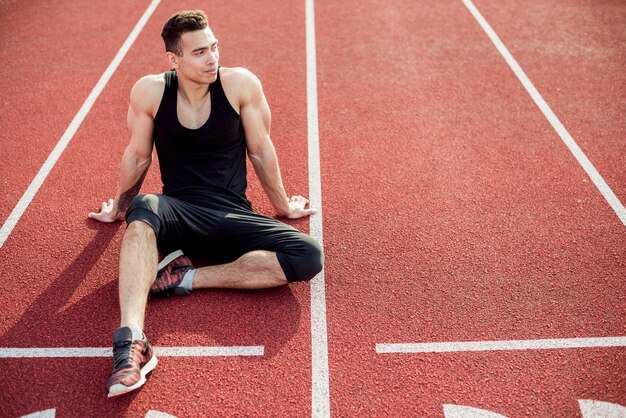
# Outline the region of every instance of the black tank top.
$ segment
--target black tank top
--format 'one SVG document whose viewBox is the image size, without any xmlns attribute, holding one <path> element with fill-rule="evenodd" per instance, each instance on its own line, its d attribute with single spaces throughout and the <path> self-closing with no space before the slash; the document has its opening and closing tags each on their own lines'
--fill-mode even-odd
<svg viewBox="0 0 626 418">
<path fill-rule="evenodd" d="M 225 95 L 218 72 L 216 81 L 210 84 L 211 111 L 208 119 L 203 126 L 197 129 L 186 128 L 179 122 L 177 114 L 177 104 L 178 82 L 175 70 L 165 72 L 165 88 L 160 105 L 154 120 L 155 127 L 153 137 L 159 161 L 164 194 L 197 204 L 213 203 L 252 207 L 246 196 L 247 181 L 246 158 L 246 144 L 244 131 L 240 116 L 233 108 Z"/>
</svg>

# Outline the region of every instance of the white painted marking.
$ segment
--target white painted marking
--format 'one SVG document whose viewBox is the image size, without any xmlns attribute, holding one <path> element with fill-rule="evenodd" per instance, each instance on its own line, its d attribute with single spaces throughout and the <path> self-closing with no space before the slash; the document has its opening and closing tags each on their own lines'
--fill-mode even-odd
<svg viewBox="0 0 626 418">
<path fill-rule="evenodd" d="M 606 402 L 591 400 L 579 400 L 579 404 L 581 412 L 583 418 L 626 418 L 626 407 L 617 404 Z"/>
<path fill-rule="evenodd" d="M 36 412 L 26 415 L 25 415 L 20 418 L 54 418 L 56 414 L 56 409 L 47 409 L 49 410 L 45 410 Z"/>
<path fill-rule="evenodd" d="M 112 357 L 112 349 L 107 347 L 85 348 L 74 347 L 76 348 L 0 348 L 0 358 L 66 358 L 89 357 Z M 154 347 L 154 352 L 156 356 L 171 357 L 200 357 L 223 356 L 264 356 L 264 346 L 228 346 L 226 347 Z"/>
<path fill-rule="evenodd" d="M 477 408 L 459 405 L 443 405 L 444 417 L 447 418 L 507 418 L 506 416 L 498 414 L 494 412 Z"/>
<path fill-rule="evenodd" d="M 155 347 L 155 352 L 158 356 L 173 357 L 195 357 L 218 356 L 264 356 L 264 346 L 229 346 L 227 347 Z"/>
<path fill-rule="evenodd" d="M 146 413 L 145 418 L 176 418 L 176 417 L 162 412 L 160 411 L 150 410 Z"/>
<path fill-rule="evenodd" d="M 83 104 L 31 183 L 5 222 L 0 230 L 0 248 L 1 248 L 53 168 L 80 126 L 93 105 L 105 87 L 130 48 L 154 11 L 160 2 L 160 0 L 153 0 L 135 26 Z"/>
<path fill-rule="evenodd" d="M 0 348 L 0 358 L 65 358 L 88 357 L 112 357 L 112 348 L 77 348 Z"/>
<path fill-rule="evenodd" d="M 309 179 L 309 193 L 310 205 L 318 210 L 318 213 L 310 218 L 310 234 L 323 248 L 323 226 L 319 140 L 317 89 L 316 51 L 314 0 L 305 0 L 306 38 L 307 88 L 308 153 Z M 312 417 L 330 417 L 329 370 L 325 291 L 324 270 L 311 281 L 311 329 L 312 351 Z"/>
<path fill-rule="evenodd" d="M 485 32 L 522 84 L 526 90 L 570 151 L 574 156 L 603 196 L 620 219 L 622 224 L 626 226 L 626 209 L 569 133 L 545 101 L 501 40 L 486 20 L 474 5 L 471 0 L 462 0 L 465 5 Z"/>
<path fill-rule="evenodd" d="M 622 347 L 626 346 L 626 336 L 620 336 L 616 337 L 577 338 L 561 339 L 512 340 L 492 341 L 452 342 L 417 343 L 376 344 L 376 353 L 432 353 L 455 352 L 480 351 L 536 350 L 537 349 L 559 349 L 582 348 L 617 347 Z"/>
</svg>

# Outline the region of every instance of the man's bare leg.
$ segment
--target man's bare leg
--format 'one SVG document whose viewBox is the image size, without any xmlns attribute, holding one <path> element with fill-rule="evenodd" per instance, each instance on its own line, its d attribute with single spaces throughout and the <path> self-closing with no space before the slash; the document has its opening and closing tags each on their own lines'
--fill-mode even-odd
<svg viewBox="0 0 626 418">
<path fill-rule="evenodd" d="M 153 370 L 158 362 L 147 339 L 143 333 L 145 310 L 149 288 L 155 278 L 156 271 L 157 253 L 155 233 L 149 225 L 141 221 L 134 221 L 129 224 L 124 235 L 120 251 L 119 280 L 119 298 L 121 314 L 121 326 L 113 331 L 113 371 L 107 383 L 108 397 L 121 395 L 136 389 L 145 383 L 145 375 Z"/>
<path fill-rule="evenodd" d="M 149 289 L 155 278 L 157 272 L 158 254 L 155 233 L 151 226 L 141 221 L 134 221 L 129 224 L 126 231 L 121 245 L 119 265 L 119 298 L 121 314 L 121 326 L 135 327 L 142 330 L 144 323 L 145 311 Z"/>
<path fill-rule="evenodd" d="M 287 284 L 288 282 L 274 252 L 262 251 L 253 251 L 245 254 L 235 261 L 227 264 L 198 268 L 195 273 L 193 281 L 193 289 L 210 288 L 255 289 L 271 288 Z"/>
</svg>

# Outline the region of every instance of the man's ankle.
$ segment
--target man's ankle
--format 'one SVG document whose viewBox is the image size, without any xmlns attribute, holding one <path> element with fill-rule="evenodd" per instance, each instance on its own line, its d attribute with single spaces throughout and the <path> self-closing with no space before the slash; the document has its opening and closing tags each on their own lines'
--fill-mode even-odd
<svg viewBox="0 0 626 418">
<path fill-rule="evenodd" d="M 133 325 L 122 325 L 118 328 L 114 332 L 122 328 L 129 328 L 132 334 L 132 339 L 133 341 L 137 340 L 141 340 L 145 338 L 145 335 L 140 327 Z"/>
</svg>

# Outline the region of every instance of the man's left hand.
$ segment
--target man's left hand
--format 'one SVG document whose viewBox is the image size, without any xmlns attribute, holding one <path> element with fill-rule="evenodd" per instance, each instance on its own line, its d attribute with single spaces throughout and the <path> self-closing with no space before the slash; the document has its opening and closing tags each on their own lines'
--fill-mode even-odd
<svg viewBox="0 0 626 418">
<path fill-rule="evenodd" d="M 289 213 L 285 216 L 290 219 L 296 219 L 308 216 L 315 214 L 318 210 L 311 208 L 306 208 L 309 202 L 309 200 L 304 197 L 300 196 L 294 196 L 289 199 Z"/>
</svg>

